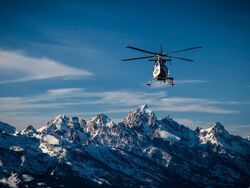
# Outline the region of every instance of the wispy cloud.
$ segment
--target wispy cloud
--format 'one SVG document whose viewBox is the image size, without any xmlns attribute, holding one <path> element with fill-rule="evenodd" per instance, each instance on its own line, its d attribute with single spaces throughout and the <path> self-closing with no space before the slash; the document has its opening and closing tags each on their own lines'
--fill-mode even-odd
<svg viewBox="0 0 250 188">
<path fill-rule="evenodd" d="M 223 103 L 222 101 L 218 101 L 209 99 L 195 98 L 178 97 L 174 97 L 172 98 L 165 98 L 161 99 L 161 103 L 159 104 L 162 104 L 157 107 L 157 110 L 162 111 L 170 111 L 168 110 L 171 109 L 172 111 L 181 112 L 203 112 L 209 113 L 226 114 L 235 113 L 239 112 L 235 110 L 226 109 L 220 106 L 224 104 Z M 227 102 L 229 101 L 225 101 L 225 105 Z"/>
<path fill-rule="evenodd" d="M 227 128 L 229 131 L 231 133 L 235 135 L 239 135 L 244 136 L 242 137 L 249 136 L 250 134 L 250 124 L 243 124 L 239 125 L 236 124 L 232 125 L 228 125 Z"/>
<path fill-rule="evenodd" d="M 184 80 L 176 80 L 176 84 L 197 84 L 208 83 L 208 81 L 206 80 L 197 80 L 188 79 Z"/>
<path fill-rule="evenodd" d="M 189 127 L 190 128 L 194 130 L 195 129 L 198 127 L 207 128 L 205 127 L 210 127 L 212 123 L 206 122 L 202 122 L 200 121 L 187 118 L 174 118 L 174 120 L 175 120 L 179 123 Z"/>
<path fill-rule="evenodd" d="M 20 111 L 24 111 L 28 109 L 32 109 L 34 111 L 38 111 L 42 109 L 57 109 L 71 107 L 70 109 L 72 110 L 72 106 L 85 106 L 84 110 L 88 109 L 87 107 L 101 106 L 105 106 L 104 112 L 116 113 L 116 111 L 120 112 L 124 112 L 131 108 L 141 104 L 148 104 L 156 111 L 185 112 L 198 112 L 207 113 L 226 114 L 237 113 L 238 111 L 225 108 L 224 103 L 227 105 L 231 105 L 236 104 L 229 101 L 219 101 L 208 99 L 197 98 L 177 97 L 168 97 L 165 92 L 160 92 L 156 93 L 152 92 L 147 93 L 143 92 L 135 91 L 122 91 L 122 90 L 98 92 L 94 91 L 89 91 L 85 89 L 79 88 L 64 88 L 60 89 L 47 90 L 47 92 L 37 95 L 21 97 L 0 97 L 1 106 L 0 107 L 0 112 Z"/>
<path fill-rule="evenodd" d="M 130 90 L 98 91 L 92 91 L 82 88 L 61 88 L 59 89 L 52 89 L 42 93 L 34 95 L 14 97 L 0 97 L 0 120 L 12 123 L 20 128 L 24 128 L 28 124 L 33 124 L 38 127 L 46 123 L 50 119 L 60 114 L 64 114 L 72 116 L 78 116 L 87 120 L 99 113 L 107 113 L 111 118 L 118 119 L 122 119 L 126 113 L 142 104 L 148 104 L 156 113 L 165 112 L 179 112 L 183 117 L 183 113 L 225 114 L 232 114 L 240 112 L 233 108 L 238 105 L 249 105 L 250 103 L 247 103 L 239 101 L 222 101 L 200 98 L 176 97 L 169 97 L 165 91 L 157 92 L 145 92 Z M 207 127 L 210 125 L 190 119 L 179 119 L 173 118 L 177 121 L 192 128 L 198 126 L 203 127 Z"/>
<path fill-rule="evenodd" d="M 59 77 L 64 78 L 72 78 L 92 76 L 93 75 L 91 72 L 81 69 L 79 69 L 65 65 L 57 61 L 46 58 L 39 58 L 29 57 L 19 52 L 6 51 L 0 50 L 0 69 L 3 74 L 6 74 L 7 72 L 11 73 L 12 77 L 7 77 L 0 80 L 0 84 L 9 83 L 21 82 L 35 80 L 39 80 Z"/>
</svg>

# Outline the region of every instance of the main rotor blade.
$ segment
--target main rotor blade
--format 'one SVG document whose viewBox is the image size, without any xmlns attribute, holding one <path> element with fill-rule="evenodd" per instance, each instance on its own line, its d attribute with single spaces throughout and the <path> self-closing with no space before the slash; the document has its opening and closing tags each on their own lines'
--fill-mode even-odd
<svg viewBox="0 0 250 188">
<path fill-rule="evenodd" d="M 146 53 L 153 54 L 155 55 L 159 53 L 157 53 L 145 50 L 138 48 L 130 46 L 125 46 L 128 48 L 139 51 Z"/>
<path fill-rule="evenodd" d="M 121 61 L 127 61 L 141 59 L 152 58 L 156 56 L 144 56 L 142 57 L 138 57 L 134 58 L 124 59 Z"/>
<path fill-rule="evenodd" d="M 189 59 L 180 57 L 172 56 L 166 56 L 168 57 L 182 60 L 193 62 L 194 60 Z"/>
<path fill-rule="evenodd" d="M 201 46 L 197 46 L 197 47 L 188 48 L 186 49 L 178 50 L 170 52 L 166 52 L 163 54 L 168 54 L 166 55 L 175 53 L 179 52 L 191 50 L 195 49 L 202 48 Z"/>
</svg>

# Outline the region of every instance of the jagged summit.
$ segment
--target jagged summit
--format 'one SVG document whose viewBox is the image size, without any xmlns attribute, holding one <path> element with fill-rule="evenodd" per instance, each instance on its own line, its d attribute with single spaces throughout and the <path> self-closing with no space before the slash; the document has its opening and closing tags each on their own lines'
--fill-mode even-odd
<svg viewBox="0 0 250 188">
<path fill-rule="evenodd" d="M 221 152 L 221 153 L 225 153 L 227 151 L 250 155 L 250 148 L 246 150 L 245 148 L 249 143 L 246 142 L 248 141 L 242 138 L 242 137 L 231 135 L 224 127 L 221 123 L 217 122 L 215 124 L 214 122 L 210 128 L 202 128 L 198 130 L 199 139 L 201 144 L 213 144 L 211 145 L 216 146 L 212 148 L 217 151 L 217 150 Z"/>
<path fill-rule="evenodd" d="M 211 130 L 212 131 L 215 133 L 220 134 L 228 134 L 228 133 L 224 127 L 220 122 L 215 122 L 217 123 L 213 123 Z"/>
<path fill-rule="evenodd" d="M 66 122 L 68 118 L 66 115 L 62 114 L 55 117 L 55 118 L 51 120 L 51 124 L 52 122 L 57 124 L 61 124 Z"/>
<path fill-rule="evenodd" d="M 55 120 L 60 119 L 66 119 L 68 117 L 64 114 L 61 114 L 59 115 L 54 118 Z"/>
<path fill-rule="evenodd" d="M 26 126 L 28 127 L 24 129 L 19 132 L 19 134 L 23 135 L 32 136 L 35 134 L 39 134 L 38 133 L 35 128 L 31 125 L 28 125 L 30 126 Z"/>
<path fill-rule="evenodd" d="M 147 104 L 143 104 L 139 106 L 140 110 L 142 111 L 149 110 L 149 108 Z"/>
<path fill-rule="evenodd" d="M 105 126 L 112 127 L 115 123 L 106 115 L 102 113 L 100 114 L 99 114 L 95 117 L 94 117 L 90 120 L 99 126 Z"/>
<path fill-rule="evenodd" d="M 224 127 L 220 122 L 216 122 L 215 124 L 214 122 L 210 128 L 203 128 L 199 129 L 200 134 L 203 139 L 203 141 L 208 140 L 209 140 L 213 143 L 217 141 L 216 140 L 220 137 L 223 137 L 229 134 Z"/>
<path fill-rule="evenodd" d="M 215 127 L 219 129 L 224 129 L 224 127 L 220 122 L 216 122 L 212 124 L 212 127 Z"/>
<path fill-rule="evenodd" d="M 43 127 L 37 130 L 39 133 L 52 135 L 58 138 L 61 138 L 68 141 L 77 143 L 82 141 L 85 140 L 86 140 L 86 135 L 84 132 L 86 128 L 86 121 L 77 117 L 71 117 L 64 115 L 60 115 L 51 120 Z"/>
<path fill-rule="evenodd" d="M 150 110 L 146 104 L 145 105 L 141 105 L 136 109 L 133 111 L 129 112 L 124 121 L 124 124 L 128 125 L 129 127 L 145 125 L 155 125 L 155 124 L 157 120 L 155 113 L 151 110 Z"/>
</svg>

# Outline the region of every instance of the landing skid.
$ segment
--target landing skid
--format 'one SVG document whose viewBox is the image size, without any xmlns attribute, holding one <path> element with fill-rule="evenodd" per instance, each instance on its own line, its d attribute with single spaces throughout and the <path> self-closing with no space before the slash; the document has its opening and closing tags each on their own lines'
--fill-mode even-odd
<svg viewBox="0 0 250 188">
<path fill-rule="evenodd" d="M 146 84 L 149 88 L 152 84 L 152 83 L 155 79 L 156 78 L 153 78 Z"/>
<path fill-rule="evenodd" d="M 167 77 L 167 79 L 166 79 L 170 86 L 171 84 L 172 88 L 175 84 L 174 85 L 174 81 L 173 77 Z"/>
<path fill-rule="evenodd" d="M 173 87 L 175 85 L 173 81 L 175 80 L 171 77 L 168 77 L 164 80 L 163 81 L 165 83 L 167 81 L 169 85 L 171 85 Z M 156 78 L 152 78 L 146 85 L 149 87 L 151 87 L 151 86 L 153 82 L 153 81 L 157 81 L 157 79 Z M 159 80 L 161 83 L 162 81 Z"/>
</svg>

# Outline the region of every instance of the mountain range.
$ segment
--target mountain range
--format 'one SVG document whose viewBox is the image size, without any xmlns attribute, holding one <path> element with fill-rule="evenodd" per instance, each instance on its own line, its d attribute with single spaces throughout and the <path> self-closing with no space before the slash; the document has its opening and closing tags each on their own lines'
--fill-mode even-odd
<svg viewBox="0 0 250 188">
<path fill-rule="evenodd" d="M 71 117 L 64 115 L 59 115 L 37 130 L 30 124 L 26 129 L 18 131 L 11 125 L 1 122 L 0 127 L 0 187 L 7 187 L 185 187 L 250 187 L 250 143 L 249 139 L 230 134 L 220 122 L 215 123 L 208 128 L 198 128 L 193 130 L 175 121 L 168 116 L 158 121 L 154 112 L 146 105 L 142 105 L 128 114 L 121 123 L 116 123 L 104 114 L 100 114 L 87 121 L 78 117 Z"/>
</svg>

